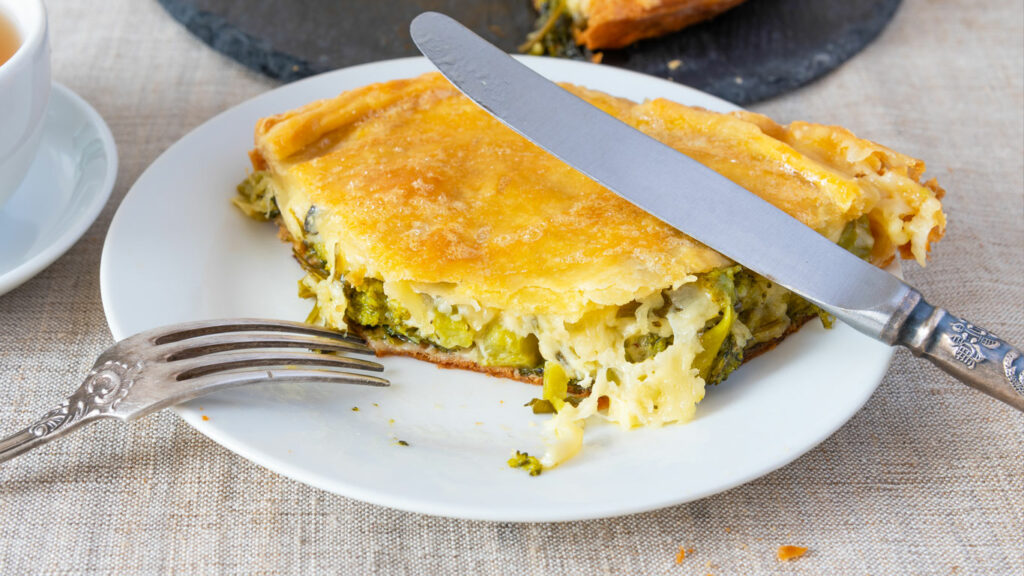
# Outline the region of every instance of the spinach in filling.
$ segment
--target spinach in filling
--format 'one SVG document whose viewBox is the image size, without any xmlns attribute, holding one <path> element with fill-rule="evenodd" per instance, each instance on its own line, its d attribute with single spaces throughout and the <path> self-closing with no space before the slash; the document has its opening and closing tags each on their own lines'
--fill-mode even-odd
<svg viewBox="0 0 1024 576">
<path fill-rule="evenodd" d="M 627 338 L 624 343 L 626 357 L 629 362 L 638 363 L 654 356 L 668 348 L 671 344 L 673 340 L 671 336 L 667 337 L 663 337 L 656 334 L 650 333 L 649 334 L 637 335 Z"/>
<path fill-rule="evenodd" d="M 837 243 L 838 245 L 862 259 L 867 259 L 871 254 L 874 247 L 875 240 L 870 228 L 870 220 L 866 214 L 858 219 L 847 224 L 841 234 Z"/>
<path fill-rule="evenodd" d="M 695 359 L 694 364 L 707 384 L 718 384 L 741 365 L 746 354 L 755 349 L 783 337 L 792 326 L 801 324 L 816 315 L 826 327 L 831 327 L 832 318 L 820 308 L 791 292 L 756 274 L 737 265 L 712 271 L 699 276 L 698 284 L 721 309 L 720 315 L 708 322 L 701 336 L 701 342 L 704 349 Z M 860 258 L 868 258 L 874 246 L 874 238 L 871 234 L 868 216 L 863 216 L 857 220 L 848 223 L 841 235 L 838 244 Z M 625 343 L 627 359 L 632 362 L 641 362 L 658 354 L 672 344 L 673 338 L 651 334 L 629 337 Z M 737 319 L 750 330 L 751 336 L 741 347 L 738 343 L 731 329 Z"/>
<path fill-rule="evenodd" d="M 432 322 L 434 333 L 426 335 L 408 324 L 410 313 L 384 293 L 382 281 L 367 277 L 359 287 L 343 282 L 344 292 L 348 303 L 345 314 L 348 321 L 370 331 L 374 335 L 412 343 L 427 343 L 443 350 L 464 350 L 476 345 L 481 355 L 483 365 L 519 368 L 524 371 L 533 372 L 541 367 L 541 358 L 536 337 L 532 335 L 521 337 L 494 321 L 478 332 L 456 315 L 451 315 L 435 310 Z"/>
<path fill-rule="evenodd" d="M 577 45 L 574 38 L 574 24 L 573 19 L 567 8 L 565 0 L 544 0 L 538 4 L 538 16 L 535 26 L 536 30 L 528 36 L 526 42 L 519 47 L 520 52 L 536 55 L 544 55 L 580 59 L 589 59 L 589 51 Z"/>
<path fill-rule="evenodd" d="M 712 271 L 698 276 L 698 285 L 720 308 L 720 314 L 707 322 L 700 337 L 703 351 L 694 358 L 694 365 L 707 384 L 718 384 L 742 364 L 745 354 L 754 349 L 784 336 L 791 326 L 800 324 L 813 316 L 819 316 L 828 327 L 831 323 L 829 316 L 819 308 L 785 289 L 739 266 L 733 266 Z M 627 359 L 633 362 L 641 362 L 667 349 L 673 342 L 673 336 L 663 337 L 654 334 L 630 337 L 625 341 Z M 736 340 L 733 327 L 737 319 L 751 331 L 751 337 L 741 346 Z"/>
</svg>

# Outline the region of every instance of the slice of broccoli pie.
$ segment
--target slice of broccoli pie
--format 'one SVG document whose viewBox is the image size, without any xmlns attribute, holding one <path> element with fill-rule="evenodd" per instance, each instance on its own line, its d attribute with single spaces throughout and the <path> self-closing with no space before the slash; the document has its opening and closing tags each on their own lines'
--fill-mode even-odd
<svg viewBox="0 0 1024 576">
<path fill-rule="evenodd" d="M 581 47 L 591 50 L 622 48 L 640 40 L 665 35 L 711 18 L 736 6 L 745 0 L 532 0 L 538 15 L 536 29 L 520 49 L 529 53 L 562 56 L 581 56 Z"/>
<path fill-rule="evenodd" d="M 525 140 L 474 105 L 438 74 L 371 85 L 258 121 L 251 157 L 254 171 L 239 187 L 235 203 L 250 216 L 275 220 L 308 274 L 300 282 L 300 295 L 316 300 L 308 321 L 361 334 L 382 354 L 407 355 L 444 365 L 545 385 L 537 408 L 556 411 L 549 428 L 554 438 L 543 464 L 549 467 L 573 455 L 581 446 L 584 419 L 596 414 L 627 427 L 683 422 L 691 418 L 708 385 L 719 383 L 748 358 L 769 348 L 810 318 L 829 319 L 817 308 L 652 217 Z M 752 112 L 722 114 L 658 99 L 639 104 L 578 87 L 565 86 L 575 94 L 732 179 L 871 263 L 884 266 L 898 254 L 924 264 L 930 245 L 943 234 L 942 191 L 934 181 L 920 183 L 925 164 L 834 127 L 796 122 L 784 127 Z"/>
</svg>

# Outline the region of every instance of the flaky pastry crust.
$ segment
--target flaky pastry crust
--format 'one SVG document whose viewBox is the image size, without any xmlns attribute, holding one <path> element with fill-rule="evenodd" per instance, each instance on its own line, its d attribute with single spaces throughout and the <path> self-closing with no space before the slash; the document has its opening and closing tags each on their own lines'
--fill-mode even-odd
<svg viewBox="0 0 1024 576">
<path fill-rule="evenodd" d="M 533 145 L 475 106 L 437 73 L 416 78 L 375 84 L 259 121 L 256 129 L 254 163 L 271 171 L 280 189 L 276 198 L 292 236 L 302 237 L 301 226 L 311 207 L 318 206 L 318 234 L 335 242 L 349 283 L 368 276 L 388 281 L 399 280 L 443 292 L 448 300 L 531 314 L 553 313 L 570 319 L 598 306 L 621 306 L 664 288 L 679 286 L 693 276 L 730 263 L 727 259 L 639 209 Z M 698 160 L 779 207 L 834 241 L 847 223 L 868 214 L 876 241 L 872 262 L 883 264 L 898 250 L 923 262 L 930 242 L 941 236 L 945 222 L 938 200 L 942 191 L 934 182 L 919 183 L 924 163 L 857 137 L 841 128 L 802 123 L 782 126 L 753 113 L 721 114 L 660 99 L 639 104 L 579 87 L 566 88 L 639 129 Z"/>
<path fill-rule="evenodd" d="M 575 16 L 586 24 L 577 34 L 577 42 L 592 50 L 621 48 L 640 40 L 664 35 L 713 17 L 743 2 L 743 0 L 585 0 L 579 3 L 581 13 Z"/>
</svg>

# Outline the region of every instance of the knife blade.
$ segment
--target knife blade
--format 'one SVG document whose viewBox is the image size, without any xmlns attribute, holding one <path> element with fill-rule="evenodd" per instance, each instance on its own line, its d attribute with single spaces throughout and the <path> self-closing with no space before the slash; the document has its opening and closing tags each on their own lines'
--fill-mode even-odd
<svg viewBox="0 0 1024 576">
<path fill-rule="evenodd" d="M 1024 359 L 1019 351 L 984 330 L 927 303 L 920 293 L 899 279 L 849 253 L 773 205 L 689 157 L 596 108 L 537 73 L 445 15 L 429 11 L 416 17 L 409 28 L 415 44 L 452 84 L 491 115 L 559 159 L 654 216 L 744 266 L 810 300 L 859 331 L 891 345 L 900 344 L 929 359 L 959 379 L 1024 411 Z"/>
</svg>

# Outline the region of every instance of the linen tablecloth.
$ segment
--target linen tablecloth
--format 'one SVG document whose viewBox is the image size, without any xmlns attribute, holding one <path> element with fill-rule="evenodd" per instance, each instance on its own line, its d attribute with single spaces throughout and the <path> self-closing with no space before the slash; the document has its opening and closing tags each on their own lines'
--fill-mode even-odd
<svg viewBox="0 0 1024 576">
<path fill-rule="evenodd" d="M 962 385 L 901 350 L 876 393 L 853 419 L 819 447 L 774 473 L 716 496 L 651 513 L 598 521 L 546 524 L 477 523 L 388 510 L 313 489 L 256 466 L 218 446 L 168 412 L 125 426 L 108 421 L 0 466 L 0 574 L 59 573 L 180 573 L 640 574 L 1024 574 L 1024 416 Z M 1024 337 L 1024 2 L 996 0 L 907 0 L 877 41 L 834 73 L 808 87 L 752 107 L 780 121 L 803 120 L 844 125 L 858 134 L 927 161 L 930 171 L 947 190 L 948 231 L 926 269 L 906 265 L 906 276 L 935 303 L 971 318 L 1019 346 Z M 208 48 L 169 18 L 153 0 L 49 1 L 54 77 L 94 104 L 111 127 L 120 151 L 120 172 L 110 203 L 79 243 L 47 270 L 0 300 L 0 433 L 10 433 L 40 415 L 74 388 L 100 351 L 112 343 L 100 301 L 98 271 L 103 238 L 120 201 L 143 169 L 177 139 L 215 114 L 276 85 Z M 809 547 L 804 558 L 779 564 L 775 550 L 784 543 Z M 676 564 L 680 546 L 691 551 Z"/>
</svg>

